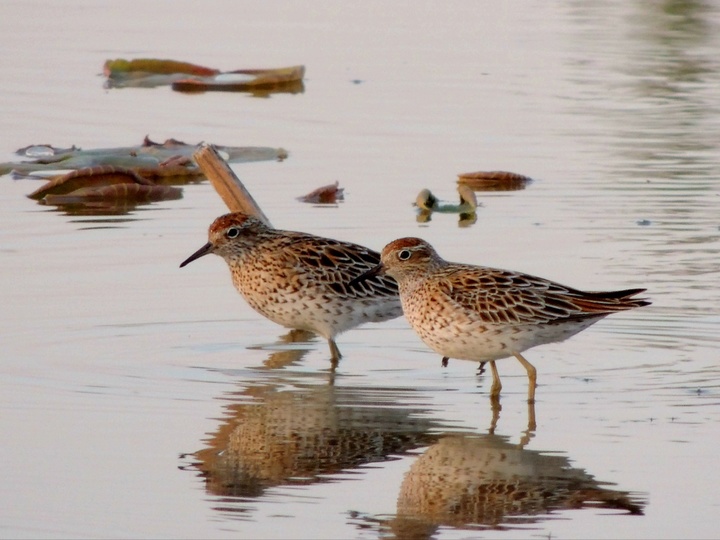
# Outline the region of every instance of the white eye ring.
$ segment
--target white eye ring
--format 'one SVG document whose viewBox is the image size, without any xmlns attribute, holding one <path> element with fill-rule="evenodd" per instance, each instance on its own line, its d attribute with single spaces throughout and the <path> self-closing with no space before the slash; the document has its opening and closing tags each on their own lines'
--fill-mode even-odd
<svg viewBox="0 0 720 540">
<path fill-rule="evenodd" d="M 408 250 L 401 250 L 398 254 L 398 259 L 404 261 L 408 260 L 411 256 L 411 252 Z"/>
<path fill-rule="evenodd" d="M 226 235 L 230 239 L 238 237 L 240 234 L 240 229 L 237 227 L 232 227 L 227 230 Z"/>
</svg>

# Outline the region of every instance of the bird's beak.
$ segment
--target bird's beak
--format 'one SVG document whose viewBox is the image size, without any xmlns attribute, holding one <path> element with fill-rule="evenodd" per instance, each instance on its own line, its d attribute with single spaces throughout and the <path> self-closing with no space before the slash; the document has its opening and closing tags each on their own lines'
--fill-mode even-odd
<svg viewBox="0 0 720 540">
<path fill-rule="evenodd" d="M 213 252 L 214 246 L 211 242 L 209 242 L 203 246 L 184 261 L 180 264 L 180 268 L 184 267 L 191 262 L 201 257 Z"/>
<path fill-rule="evenodd" d="M 385 275 L 385 268 L 382 263 L 381 263 L 353 279 L 349 283 L 350 286 L 353 286 L 373 277 L 378 276 Z"/>
</svg>

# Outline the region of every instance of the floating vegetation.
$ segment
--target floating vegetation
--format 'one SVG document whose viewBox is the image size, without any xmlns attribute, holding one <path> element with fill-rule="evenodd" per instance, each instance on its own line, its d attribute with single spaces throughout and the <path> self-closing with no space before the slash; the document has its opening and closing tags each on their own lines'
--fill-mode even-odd
<svg viewBox="0 0 720 540">
<path fill-rule="evenodd" d="M 303 81 L 305 70 L 304 65 L 267 69 L 241 69 L 224 72 L 214 68 L 174 60 L 141 58 L 130 60 L 123 59 L 107 60 L 104 65 L 103 72 L 107 79 L 105 86 L 109 88 L 121 88 L 132 87 L 153 88 L 159 86 L 171 86 L 173 90 L 187 92 L 222 91 L 249 92 L 259 95 L 265 95 L 276 92 L 298 93 L 304 91 Z"/>
<path fill-rule="evenodd" d="M 57 148 L 48 144 L 39 144 L 27 146 L 18 150 L 16 154 L 32 159 L 28 161 L 0 163 L 0 175 L 13 173 L 15 177 L 22 177 L 39 173 L 58 170 L 69 171 L 98 166 L 111 166 L 129 169 L 144 177 L 167 183 L 173 183 L 204 179 L 204 174 L 193 159 L 193 153 L 199 149 L 201 144 L 189 144 L 171 138 L 162 143 L 154 142 L 146 136 L 142 143 L 136 146 L 83 150 L 75 146 L 68 148 Z M 288 154 L 284 149 L 267 147 L 238 147 L 216 145 L 217 149 L 226 161 L 232 163 L 285 159 Z"/>
<path fill-rule="evenodd" d="M 474 172 L 458 174 L 458 184 L 467 186 L 476 191 L 508 191 L 525 189 L 533 180 L 530 177 L 515 173 L 503 171 L 479 171 Z"/>
<path fill-rule="evenodd" d="M 165 200 L 172 200 L 182 198 L 182 188 L 157 184 L 139 175 L 131 170 L 112 166 L 98 166 L 85 168 L 51 178 L 47 183 L 27 196 L 42 204 L 60 206 L 72 205 L 76 207 L 89 206 L 96 210 L 99 206 L 112 210 L 116 205 L 126 209 L 139 204 Z"/>
<path fill-rule="evenodd" d="M 299 201 L 308 203 L 319 204 L 335 204 L 339 201 L 344 200 L 344 188 L 339 188 L 339 183 L 337 180 L 334 184 L 330 184 L 319 188 L 306 195 L 297 198 Z"/>
<path fill-rule="evenodd" d="M 446 213 L 455 213 L 459 214 L 459 226 L 464 227 L 474 224 L 477 220 L 476 211 L 478 204 L 477 199 L 473 190 L 467 186 L 463 185 L 458 185 L 459 203 L 452 203 L 441 201 L 428 189 L 423 189 L 417 196 L 414 204 L 419 210 L 417 217 L 417 222 L 424 223 L 430 221 L 433 212 Z"/>
</svg>

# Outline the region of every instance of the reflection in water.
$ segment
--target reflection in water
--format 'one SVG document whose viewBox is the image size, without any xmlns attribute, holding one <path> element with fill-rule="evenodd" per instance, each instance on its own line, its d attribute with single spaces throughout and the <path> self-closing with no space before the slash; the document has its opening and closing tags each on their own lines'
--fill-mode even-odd
<svg viewBox="0 0 720 540">
<path fill-rule="evenodd" d="M 582 469 L 572 467 L 568 457 L 523 449 L 521 445 L 511 444 L 506 437 L 494 435 L 451 435 L 440 439 L 413 463 L 400 488 L 396 517 L 385 524 L 398 538 L 430 537 L 439 526 L 465 527 L 469 525 L 495 528 L 520 526 L 551 518 L 554 511 L 591 507 L 622 510 L 630 514 L 642 514 L 644 501 L 626 492 L 611 490 Z"/>
<path fill-rule="evenodd" d="M 474 224 L 477 220 L 476 212 L 478 205 L 477 199 L 473 189 L 461 183 L 458 187 L 459 200 L 458 204 L 442 202 L 428 189 L 423 189 L 417 196 L 414 204 L 419 210 L 416 219 L 418 223 L 425 223 L 431 221 L 433 212 L 444 213 L 455 213 L 459 214 L 458 227 L 468 227 Z"/>
<path fill-rule="evenodd" d="M 577 190 L 578 226 L 586 227 L 599 244 L 610 240 L 626 243 L 636 272 L 647 276 L 646 284 L 658 301 L 643 332 L 654 334 L 653 341 L 668 347 L 683 349 L 707 339 L 709 329 L 716 326 L 720 289 L 714 285 L 720 266 L 720 237 L 717 208 L 720 144 L 717 136 L 720 107 L 720 3 L 700 0 L 666 0 L 657 2 L 603 3 L 574 2 L 571 14 L 569 58 L 573 85 L 570 114 L 576 119 L 577 130 L 567 136 L 589 138 L 584 147 L 597 155 L 583 155 L 593 179 L 603 196 L 595 197 L 590 190 Z M 628 271 L 624 256 L 610 263 L 623 266 L 622 273 Z M 626 227 L 628 219 L 639 223 L 639 227 Z M 668 378 L 662 378 L 657 385 L 665 387 Z M 588 205 L 590 198 L 603 204 Z"/>
<path fill-rule="evenodd" d="M 327 382 L 303 384 L 284 376 L 285 371 L 269 371 L 271 377 L 244 390 L 226 408 L 230 415 L 208 441 L 208 447 L 196 453 L 196 466 L 205 478 L 208 492 L 219 496 L 259 497 L 268 487 L 292 484 L 310 484 L 323 481 L 324 476 L 355 468 L 367 463 L 384 461 L 435 441 L 439 435 L 429 433 L 440 428 L 438 423 L 420 416 L 427 410 L 416 406 L 403 408 L 398 402 L 416 400 L 416 392 L 410 390 L 339 387 Z M 285 350 L 271 354 L 263 369 L 290 366 L 299 360 L 306 350 Z M 282 339 L 287 341 L 304 338 L 292 333 Z"/>
<path fill-rule="evenodd" d="M 432 422 L 417 417 L 412 410 L 392 407 L 390 399 L 381 409 L 376 405 L 384 396 L 357 389 L 340 389 L 327 385 L 283 391 L 276 385 L 252 387 L 247 393 L 257 399 L 258 403 L 233 404 L 227 408 L 233 415 L 210 439 L 208 448 L 197 453 L 198 468 L 205 474 L 208 492 L 222 496 L 258 497 L 270 486 L 292 484 L 309 484 L 322 481 L 322 476 L 341 472 L 367 463 L 385 461 L 391 456 L 425 445 L 436 437 L 427 434 Z"/>
<path fill-rule="evenodd" d="M 158 202 L 141 202 L 143 203 L 128 201 L 90 201 L 81 203 L 72 203 L 51 205 L 55 211 L 60 212 L 68 216 L 122 216 L 130 214 L 142 206 L 156 205 Z"/>
<path fill-rule="evenodd" d="M 571 467 L 568 457 L 524 449 L 535 431 L 534 407 L 528 406 L 528 430 L 522 433 L 520 444 L 511 444 L 507 437 L 495 434 L 500 409 L 498 403 L 491 404 L 493 414 L 488 435 L 472 435 L 448 432 L 449 426 L 430 418 L 428 408 L 418 404 L 423 395 L 412 389 L 339 387 L 312 374 L 302 374 L 313 379 L 298 379 L 298 374 L 287 370 L 308 351 L 300 349 L 275 351 L 257 372 L 264 378 L 237 394 L 226 408 L 229 415 L 207 441 L 207 447 L 194 454 L 194 469 L 200 471 L 208 492 L 222 499 L 217 509 L 234 517 L 252 514 L 248 499 L 260 498 L 270 486 L 307 485 L 328 480 L 327 476 L 355 469 L 367 463 L 388 461 L 423 447 L 428 447 L 412 464 L 398 490 L 396 515 L 388 520 L 353 514 L 352 521 L 361 529 L 378 522 L 381 530 L 401 537 L 431 537 L 440 525 L 462 528 L 493 527 L 517 527 L 551 518 L 554 511 L 587 507 L 617 509 L 632 514 L 642 514 L 644 502 L 629 492 L 611 490 L 582 469 Z M 292 332 L 282 338 L 283 344 L 307 340 L 308 334 Z"/>
<path fill-rule="evenodd" d="M 475 224 L 477 220 L 477 215 L 475 211 L 469 212 L 458 212 L 458 227 L 465 228 Z M 430 210 L 420 209 L 416 216 L 416 221 L 419 223 L 427 223 L 431 221 L 434 210 Z"/>
<path fill-rule="evenodd" d="M 264 363 L 263 369 L 277 369 L 286 368 L 297 364 L 308 351 L 301 349 L 294 348 L 290 349 L 277 351 L 269 355 L 268 359 Z M 317 339 L 317 335 L 311 332 L 298 329 L 293 329 L 279 338 L 279 344 L 309 343 Z M 265 347 L 258 346 L 253 348 L 260 349 Z"/>
<path fill-rule="evenodd" d="M 708 6 L 705 2 L 683 1 L 645 2 L 638 4 L 639 10 L 632 19 L 633 27 L 626 44 L 626 55 L 616 69 L 625 76 L 632 75 L 628 80 L 629 98 L 645 104 L 632 112 L 612 115 L 617 121 L 615 127 L 618 138 L 616 149 L 631 174 L 656 180 L 646 187 L 665 190 L 681 187 L 688 190 L 686 196 L 675 192 L 674 197 L 688 197 L 691 203 L 696 194 L 715 187 L 706 183 L 708 172 L 714 176 L 718 172 L 716 154 L 719 142 L 709 134 L 707 122 L 713 122 L 718 110 L 708 107 L 708 86 L 717 84 L 718 60 L 715 54 L 707 55 L 707 48 L 717 41 L 709 24 Z M 674 208 L 672 204 L 668 210 L 686 212 L 689 208 Z M 711 91 L 717 97 L 717 87 Z"/>
</svg>

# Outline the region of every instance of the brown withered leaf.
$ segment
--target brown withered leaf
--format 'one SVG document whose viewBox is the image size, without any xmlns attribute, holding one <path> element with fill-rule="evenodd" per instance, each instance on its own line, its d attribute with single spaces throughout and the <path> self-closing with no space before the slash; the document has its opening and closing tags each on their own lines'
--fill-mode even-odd
<svg viewBox="0 0 720 540">
<path fill-rule="evenodd" d="M 40 203 L 51 205 L 58 205 L 77 204 L 100 201 L 119 201 L 137 203 L 179 199 L 183 196 L 181 188 L 170 186 L 132 184 L 126 183 L 95 187 L 85 187 L 66 194 L 47 194 Z"/>
<path fill-rule="evenodd" d="M 337 181 L 333 184 L 323 186 L 302 197 L 298 197 L 297 200 L 308 203 L 321 204 L 334 204 L 341 200 L 344 200 L 344 188 L 339 188 L 339 182 Z"/>
<path fill-rule="evenodd" d="M 103 67 L 103 74 L 110 79 L 120 79 L 132 76 L 138 76 L 141 74 L 168 74 L 179 73 L 202 76 L 211 76 L 220 72 L 219 70 L 186 62 L 164 59 L 153 59 L 141 58 L 131 60 L 121 59 L 107 60 Z"/>
<path fill-rule="evenodd" d="M 62 195 L 71 193 L 82 188 L 107 186 L 121 184 L 133 184 L 152 186 L 156 185 L 131 170 L 113 166 L 99 166 L 78 169 L 69 173 L 54 177 L 48 182 L 27 196 L 32 199 L 41 200 L 47 195 Z"/>
<path fill-rule="evenodd" d="M 282 92 L 299 93 L 304 91 L 303 80 L 306 67 L 300 65 L 283 68 L 269 69 L 243 69 L 220 73 L 205 77 L 190 77 L 171 82 L 172 90 L 187 92 L 220 91 L 230 91 L 251 92 L 263 95 L 273 92 Z"/>
<path fill-rule="evenodd" d="M 232 91 L 249 92 L 259 95 L 266 95 L 272 92 L 287 92 L 296 93 L 304 91 L 303 80 L 305 67 L 301 65 L 287 67 L 266 69 L 240 69 L 224 72 L 217 69 L 185 62 L 166 59 L 139 58 L 131 60 L 121 59 L 107 60 L 102 70 L 107 79 L 104 85 L 108 88 L 138 87 L 151 88 L 170 85 L 174 90 L 188 92 L 221 91 Z"/>
<path fill-rule="evenodd" d="M 84 201 L 111 200 L 120 200 L 138 202 L 148 202 L 162 200 L 176 199 L 182 197 L 182 189 L 173 187 L 158 185 L 131 170 L 112 166 L 99 166 L 80 169 L 53 178 L 28 196 L 45 204 L 76 204 Z"/>
<path fill-rule="evenodd" d="M 474 172 L 458 174 L 458 183 L 466 185 L 476 191 L 507 191 L 524 189 L 528 184 L 532 182 L 532 178 L 520 174 L 504 171 L 480 171 Z"/>
</svg>

